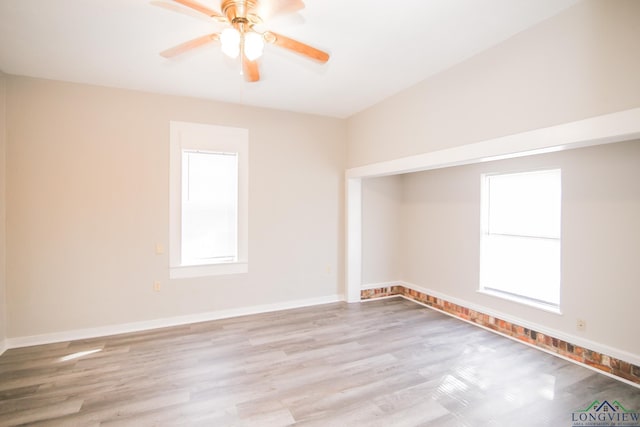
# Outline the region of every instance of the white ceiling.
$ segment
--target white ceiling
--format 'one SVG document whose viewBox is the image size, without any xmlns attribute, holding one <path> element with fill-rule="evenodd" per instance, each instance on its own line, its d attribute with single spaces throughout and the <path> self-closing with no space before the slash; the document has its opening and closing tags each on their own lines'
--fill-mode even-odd
<svg viewBox="0 0 640 427">
<path fill-rule="evenodd" d="M 344 118 L 364 109 L 502 41 L 575 4 L 576 0 L 305 0 L 306 8 L 297 14 L 276 18 L 268 24 L 268 28 L 330 52 L 331 58 L 327 64 L 320 65 L 273 46 L 267 46 L 260 62 L 262 81 L 247 84 L 239 74 L 239 64 L 223 56 L 216 42 L 171 60 L 160 57 L 159 52 L 194 37 L 220 30 L 222 25 L 178 5 L 174 8 L 187 12 L 181 13 L 151 3 L 176 4 L 167 0 L 0 0 L 0 70 L 10 74 L 194 97 Z M 203 4 L 219 11 L 219 0 L 199 0 Z"/>
</svg>

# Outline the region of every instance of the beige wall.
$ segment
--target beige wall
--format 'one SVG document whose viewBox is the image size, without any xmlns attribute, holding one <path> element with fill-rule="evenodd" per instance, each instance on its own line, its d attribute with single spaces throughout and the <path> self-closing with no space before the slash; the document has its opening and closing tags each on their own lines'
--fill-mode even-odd
<svg viewBox="0 0 640 427">
<path fill-rule="evenodd" d="M 7 142 L 8 186 L 7 192 L 8 250 L 8 337 L 18 337 L 170 317 L 180 315 L 329 296 L 343 293 L 343 212 L 346 124 L 341 120 L 191 99 L 10 76 L 8 80 Z M 156 242 L 168 247 L 169 219 L 169 120 L 197 122 L 248 128 L 250 136 L 249 274 L 177 280 L 168 279 L 168 251 L 163 255 L 154 254 Z M 161 281 L 161 293 L 151 291 L 155 280 Z"/>
<path fill-rule="evenodd" d="M 640 342 L 634 338 L 640 269 L 636 259 L 640 251 L 640 146 L 639 141 L 539 156 L 407 175 L 402 178 L 401 225 L 399 264 L 387 269 L 400 272 L 403 281 L 497 312 L 624 351 L 640 356 Z M 640 38 L 640 2 L 633 0 L 586 0 L 498 45 L 348 119 L 348 168 L 444 149 L 633 108 L 640 107 L 640 57 L 637 53 L 637 42 Z M 479 174 L 490 168 L 540 167 L 548 165 L 563 166 L 563 266 L 562 315 L 547 313 L 478 293 L 479 249 Z M 363 249 L 363 283 L 383 281 L 386 276 L 365 260 L 382 259 L 387 249 L 371 246 Z M 385 200 L 374 203 L 363 200 L 363 224 L 379 215 L 368 210 L 392 209 Z M 577 317 L 587 321 L 586 332 L 578 332 L 575 327 Z M 371 227 L 363 227 L 363 240 L 375 241 Z"/>
<path fill-rule="evenodd" d="M 431 171 L 405 175 L 402 214 L 403 233 L 402 270 L 406 282 L 569 334 L 581 336 L 588 340 L 640 355 L 640 342 L 637 338 L 637 303 L 640 299 L 638 255 L 640 251 L 640 140 L 556 153 Z M 480 218 L 480 173 L 557 167 L 562 168 L 562 269 L 561 316 L 478 293 Z M 575 325 L 578 318 L 586 320 L 586 332 L 578 332 Z"/>
<path fill-rule="evenodd" d="M 6 143 L 6 76 L 0 71 L 0 348 L 2 348 L 5 340 L 7 331 L 6 326 L 6 165 L 5 161 Z"/>
<path fill-rule="evenodd" d="M 636 54 L 640 31 L 636 18 L 640 13 L 640 2 L 633 0 L 587 0 L 550 19 L 345 121 L 199 100 L 16 77 L 7 77 L 7 289 L 9 338 L 331 295 L 343 292 L 343 168 L 350 167 L 421 153 L 640 106 L 640 56 Z M 442 175 L 432 189 L 433 180 L 414 175 L 364 182 L 363 278 L 366 283 L 403 279 L 573 333 L 574 316 L 597 301 L 592 290 L 578 297 L 576 291 L 562 297 L 569 311 L 556 318 L 477 295 L 466 283 L 477 269 L 475 230 L 471 217 L 478 198 L 457 178 L 446 175 L 459 168 L 429 172 Z M 250 274 L 169 281 L 167 255 L 154 255 L 155 243 L 168 244 L 168 120 L 190 121 L 249 128 L 250 134 Z M 395 219 L 412 216 L 411 201 L 425 191 L 432 204 L 427 216 L 434 224 L 446 217 L 449 225 L 430 230 L 435 241 L 451 236 L 455 246 L 421 246 L 418 238 L 405 230 L 398 241 Z M 586 244 L 582 249 L 564 253 L 567 262 L 601 265 L 600 275 L 612 274 L 621 286 L 637 273 L 624 257 L 601 263 L 602 246 Z M 606 221 L 611 202 L 616 206 L 614 220 L 625 218 L 619 203 L 597 193 L 582 203 L 595 214 L 566 225 L 565 232 Z M 611 324 L 586 315 L 588 337 L 625 349 L 638 344 L 621 344 L 626 330 L 619 328 L 614 338 L 605 335 Z M 625 234 L 603 235 L 596 229 L 599 242 L 639 253 Z M 562 278 L 573 283 L 601 283 L 605 279 L 575 270 Z M 411 190 L 400 209 L 394 197 L 398 188 Z M 421 261 L 428 256 L 434 266 L 439 268 L 427 271 Z M 370 231 L 379 226 L 386 231 L 377 240 Z M 155 279 L 162 283 L 161 293 L 151 292 Z M 625 308 L 621 320 L 633 324 Z M 402 260 L 407 252 L 420 259 Z M 629 202 L 637 214 L 637 197 Z M 589 164 L 601 170 L 593 155 Z M 622 186 L 620 196 L 634 191 Z M 609 318 L 610 306 L 600 315 Z"/>
<path fill-rule="evenodd" d="M 640 0 L 587 0 L 456 66 L 394 96 L 348 120 L 348 166 L 353 167 L 466 144 L 496 137 L 559 124 L 640 106 L 640 57 L 638 53 Z"/>
<path fill-rule="evenodd" d="M 362 284 L 367 285 L 397 281 L 401 279 L 400 263 L 401 243 L 400 237 L 401 223 L 402 177 L 398 176 L 365 179 L 362 183 Z"/>
</svg>

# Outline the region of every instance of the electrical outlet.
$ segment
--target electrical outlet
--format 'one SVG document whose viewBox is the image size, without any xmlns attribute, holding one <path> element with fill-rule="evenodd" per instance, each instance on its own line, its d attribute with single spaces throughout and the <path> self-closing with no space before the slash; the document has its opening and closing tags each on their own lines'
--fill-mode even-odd
<svg viewBox="0 0 640 427">
<path fill-rule="evenodd" d="M 160 243 L 156 243 L 155 248 L 155 253 L 158 255 L 160 255 L 164 253 L 164 248 L 162 244 Z"/>
<path fill-rule="evenodd" d="M 156 292 L 160 292 L 161 284 L 159 281 L 155 281 L 153 284 L 153 290 Z"/>
<path fill-rule="evenodd" d="M 577 319 L 576 324 L 576 329 L 579 331 L 585 331 L 586 327 L 586 322 L 582 319 Z"/>
<path fill-rule="evenodd" d="M 326 268 L 326 272 L 329 276 L 332 272 L 331 265 L 327 265 Z"/>
</svg>

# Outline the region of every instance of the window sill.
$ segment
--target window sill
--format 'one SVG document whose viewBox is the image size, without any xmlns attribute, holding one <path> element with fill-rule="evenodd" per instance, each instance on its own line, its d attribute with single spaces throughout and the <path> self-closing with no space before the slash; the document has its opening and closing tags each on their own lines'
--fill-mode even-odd
<svg viewBox="0 0 640 427">
<path fill-rule="evenodd" d="M 496 291 L 485 289 L 479 289 L 477 292 L 509 301 L 517 303 L 538 309 L 555 314 L 561 315 L 562 313 L 559 306 L 555 306 L 551 304 L 548 304 L 531 300 L 527 298 L 517 296 Z"/>
<path fill-rule="evenodd" d="M 234 263 L 227 263 L 203 265 L 170 267 L 170 279 L 177 279 L 199 277 L 223 275 L 239 274 L 248 273 L 248 262 L 236 262 Z"/>
</svg>

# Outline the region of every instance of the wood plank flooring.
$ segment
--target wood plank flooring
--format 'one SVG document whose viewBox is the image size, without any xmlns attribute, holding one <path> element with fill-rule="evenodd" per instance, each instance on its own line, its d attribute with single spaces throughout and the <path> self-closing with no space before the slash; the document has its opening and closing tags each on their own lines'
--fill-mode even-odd
<svg viewBox="0 0 640 427">
<path fill-rule="evenodd" d="M 45 426 L 371 426 L 502 426 L 571 426 L 571 412 L 585 408 L 595 400 L 620 401 L 626 408 L 640 411 L 640 389 L 628 385 L 400 298 L 355 304 L 340 303 L 107 337 L 10 350 L 0 357 L 0 426 L 28 425 Z"/>
</svg>

